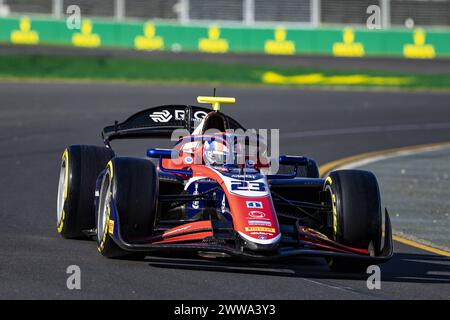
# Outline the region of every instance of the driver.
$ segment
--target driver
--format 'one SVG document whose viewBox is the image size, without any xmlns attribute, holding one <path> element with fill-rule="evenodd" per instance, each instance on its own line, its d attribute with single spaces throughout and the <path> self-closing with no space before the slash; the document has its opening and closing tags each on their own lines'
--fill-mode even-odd
<svg viewBox="0 0 450 320">
<path fill-rule="evenodd" d="M 227 156 L 229 153 L 229 149 L 222 143 L 214 140 L 212 141 L 205 141 L 203 151 L 203 158 L 204 160 L 206 165 L 210 165 L 214 166 L 226 164 L 227 162 Z"/>
<path fill-rule="evenodd" d="M 239 166 L 240 164 L 244 165 L 246 160 L 244 153 L 243 154 L 244 150 L 240 144 L 235 142 L 232 146 L 231 150 L 223 141 L 211 140 L 213 141 L 205 141 L 203 151 L 203 158 L 206 165 L 218 166 L 221 165 L 230 165 Z"/>
</svg>

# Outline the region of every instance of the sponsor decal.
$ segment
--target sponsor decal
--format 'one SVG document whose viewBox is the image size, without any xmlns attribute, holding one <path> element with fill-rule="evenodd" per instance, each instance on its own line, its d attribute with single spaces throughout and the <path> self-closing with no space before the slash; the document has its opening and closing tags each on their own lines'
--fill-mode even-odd
<svg viewBox="0 0 450 320">
<path fill-rule="evenodd" d="M 184 120 L 185 111 L 183 110 L 175 110 L 175 120 Z"/>
<path fill-rule="evenodd" d="M 150 113 L 150 118 L 155 122 L 159 122 L 166 123 L 171 120 L 173 116 L 171 114 L 168 110 L 165 110 L 161 111 L 156 111 L 151 114 Z"/>
<path fill-rule="evenodd" d="M 198 111 L 194 113 L 194 120 L 195 120 L 199 121 L 202 120 L 207 116 L 207 112 L 203 111 Z"/>
<path fill-rule="evenodd" d="M 263 207 L 263 206 L 262 202 L 254 201 L 246 201 L 247 208 L 260 209 L 264 208 Z"/>
<path fill-rule="evenodd" d="M 253 236 L 263 235 L 268 236 L 273 236 L 273 233 L 263 232 L 250 232 L 249 234 Z"/>
<path fill-rule="evenodd" d="M 108 222 L 108 233 L 111 235 L 113 235 L 114 231 L 114 220 L 111 220 L 111 218 Z"/>
<path fill-rule="evenodd" d="M 275 233 L 275 228 L 259 227 L 246 227 L 245 230 L 247 232 L 266 232 Z"/>
<path fill-rule="evenodd" d="M 222 214 L 225 213 L 226 209 L 226 197 L 224 193 L 223 196 L 221 203 L 221 212 Z"/>
<path fill-rule="evenodd" d="M 199 184 L 196 182 L 194 186 L 195 186 L 195 189 L 193 193 L 193 196 L 195 196 L 199 195 L 199 191 L 198 190 Z M 198 201 L 193 201 L 192 204 L 192 208 L 195 209 L 199 209 L 199 201 L 197 200 Z"/>
<path fill-rule="evenodd" d="M 232 174 L 231 177 L 237 179 L 246 179 L 250 180 L 259 178 L 260 177 L 255 175 L 249 174 L 243 174 L 245 175 L 237 174 Z"/>
<path fill-rule="evenodd" d="M 163 123 L 167 122 L 173 118 L 175 119 L 173 120 L 184 120 L 185 118 L 185 110 L 175 109 L 174 112 L 174 118 L 173 116 L 170 112 L 169 110 L 157 111 L 152 113 L 150 116 L 154 122 L 163 122 Z M 206 116 L 208 112 L 202 111 L 196 111 L 193 115 L 193 120 L 195 121 L 199 121 L 203 120 Z"/>
<path fill-rule="evenodd" d="M 202 120 L 206 117 L 207 113 L 208 112 L 202 111 L 195 111 L 193 115 L 193 119 L 194 121 L 198 121 Z M 175 119 L 178 120 L 184 120 L 185 118 L 185 111 L 183 110 L 175 110 Z"/>
<path fill-rule="evenodd" d="M 264 235 L 260 235 L 259 237 L 258 235 L 258 239 L 262 240 L 266 240 L 267 238 L 268 237 Z"/>
<path fill-rule="evenodd" d="M 192 164 L 193 162 L 193 158 L 188 156 L 189 157 L 185 157 L 184 160 L 184 162 L 187 164 Z"/>
<path fill-rule="evenodd" d="M 249 220 L 248 223 L 250 225 L 257 225 L 272 226 L 272 223 L 270 221 L 254 220 Z"/>
<path fill-rule="evenodd" d="M 260 211 L 251 211 L 247 214 L 251 217 L 256 218 L 261 218 L 265 217 L 265 213 Z"/>
</svg>

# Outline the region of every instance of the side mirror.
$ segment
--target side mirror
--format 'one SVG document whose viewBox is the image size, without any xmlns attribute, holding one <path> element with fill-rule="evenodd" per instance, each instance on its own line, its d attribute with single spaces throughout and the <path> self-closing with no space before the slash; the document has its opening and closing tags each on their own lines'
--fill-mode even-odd
<svg viewBox="0 0 450 320">
<path fill-rule="evenodd" d="M 280 165 L 283 165 L 292 167 L 292 172 L 287 174 L 283 174 L 267 175 L 268 179 L 286 179 L 295 178 L 297 175 L 298 166 L 305 165 L 307 165 L 308 161 L 308 157 L 298 156 L 281 155 L 278 160 Z"/>
<path fill-rule="evenodd" d="M 279 163 L 285 165 L 290 165 L 294 166 L 301 165 L 306 165 L 308 162 L 308 158 L 301 156 L 295 156 L 281 155 L 279 158 Z"/>
<path fill-rule="evenodd" d="M 151 148 L 147 150 L 147 157 L 153 158 L 166 159 L 174 159 L 179 157 L 179 153 L 177 151 L 170 149 L 165 149 Z"/>
</svg>

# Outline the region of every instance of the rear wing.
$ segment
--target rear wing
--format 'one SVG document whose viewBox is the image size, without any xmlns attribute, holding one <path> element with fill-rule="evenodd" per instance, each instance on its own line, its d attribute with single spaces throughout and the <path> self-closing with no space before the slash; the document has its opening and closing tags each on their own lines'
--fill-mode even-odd
<svg viewBox="0 0 450 320">
<path fill-rule="evenodd" d="M 119 123 L 116 121 L 114 125 L 105 127 L 102 132 L 102 137 L 105 144 L 108 145 L 110 141 L 117 139 L 148 138 L 170 138 L 174 130 L 179 129 L 186 129 L 191 133 L 206 116 L 211 110 L 203 107 L 186 105 L 165 105 L 146 109 L 131 116 L 123 122 Z M 227 129 L 240 129 L 245 130 L 237 121 L 230 117 L 223 114 L 227 123 Z"/>
</svg>

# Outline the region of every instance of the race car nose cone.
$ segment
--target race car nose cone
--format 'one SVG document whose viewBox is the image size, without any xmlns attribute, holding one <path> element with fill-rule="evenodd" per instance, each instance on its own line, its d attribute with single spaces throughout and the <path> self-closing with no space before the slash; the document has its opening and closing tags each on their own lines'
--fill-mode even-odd
<svg viewBox="0 0 450 320">
<path fill-rule="evenodd" d="M 274 238 L 267 240 L 263 238 L 256 238 L 254 239 L 248 236 L 243 233 L 239 232 L 240 237 L 242 241 L 244 247 L 250 250 L 255 251 L 273 251 L 277 249 L 279 245 L 281 237 L 281 234 L 280 234 Z"/>
</svg>

